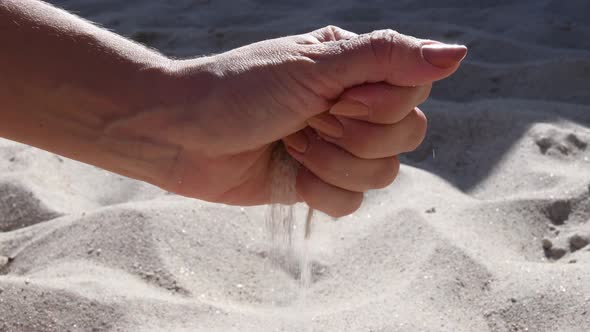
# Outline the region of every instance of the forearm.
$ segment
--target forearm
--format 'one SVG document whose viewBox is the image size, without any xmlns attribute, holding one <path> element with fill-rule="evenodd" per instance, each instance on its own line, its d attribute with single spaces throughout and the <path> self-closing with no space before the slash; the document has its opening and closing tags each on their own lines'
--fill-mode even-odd
<svg viewBox="0 0 590 332">
<path fill-rule="evenodd" d="M 107 128 L 117 121 L 158 105 L 163 80 L 169 60 L 164 56 L 108 31 L 97 27 L 71 14 L 35 0 L 0 0 L 0 123 L 0 136 L 28 144 L 127 175 L 146 180 L 153 180 L 158 172 L 164 172 L 177 149 L 173 146 L 158 145 L 147 140 L 107 134 Z"/>
</svg>

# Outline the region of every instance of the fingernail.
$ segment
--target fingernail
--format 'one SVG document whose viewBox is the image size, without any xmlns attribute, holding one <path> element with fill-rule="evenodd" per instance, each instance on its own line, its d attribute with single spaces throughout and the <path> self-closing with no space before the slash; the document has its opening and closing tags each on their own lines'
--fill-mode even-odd
<svg viewBox="0 0 590 332">
<path fill-rule="evenodd" d="M 338 119 L 331 115 L 327 114 L 323 114 L 310 119 L 306 122 L 310 125 L 309 126 L 326 135 L 335 138 L 340 138 L 344 135 L 344 130 L 342 125 Z"/>
<path fill-rule="evenodd" d="M 320 138 L 328 142 L 335 143 L 337 139 L 334 138 L 330 136 L 326 135 L 321 132 L 318 131 L 317 134 Z"/>
<path fill-rule="evenodd" d="M 330 110 L 330 114 L 348 117 L 360 117 L 369 115 L 369 109 L 367 106 L 360 102 L 349 100 L 342 100 L 335 104 Z"/>
<path fill-rule="evenodd" d="M 289 146 L 287 146 L 287 151 L 291 157 L 302 164 L 303 164 L 304 156 L 304 154 L 297 151 L 291 147 Z"/>
<path fill-rule="evenodd" d="M 307 149 L 308 145 L 308 140 L 305 134 L 301 131 L 299 131 L 282 139 L 286 146 L 290 147 L 295 150 L 301 153 L 305 153 Z"/>
<path fill-rule="evenodd" d="M 467 52 L 467 47 L 463 45 L 435 44 L 426 44 L 428 45 L 423 45 L 421 49 L 424 59 L 434 66 L 445 69 L 455 66 L 458 63 L 466 56 Z"/>
</svg>

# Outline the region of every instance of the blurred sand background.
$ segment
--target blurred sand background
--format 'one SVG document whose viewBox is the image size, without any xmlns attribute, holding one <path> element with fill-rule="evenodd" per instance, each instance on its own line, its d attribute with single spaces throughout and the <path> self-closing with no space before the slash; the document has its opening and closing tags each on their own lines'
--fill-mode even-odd
<svg viewBox="0 0 590 332">
<path fill-rule="evenodd" d="M 417 151 L 404 156 L 400 177 L 388 189 L 370 192 L 360 212 L 336 221 L 319 216 L 312 237 L 313 283 L 302 300 L 295 270 L 286 262 L 284 269 L 269 269 L 267 235 L 264 225 L 265 207 L 243 208 L 211 204 L 168 194 L 159 189 L 17 143 L 0 139 L 0 331 L 499 331 L 590 331 L 590 164 L 590 2 L 555 0 L 344 1 L 192 0 L 52 0 L 53 3 L 172 56 L 185 57 L 216 53 L 255 41 L 309 31 L 331 23 L 359 33 L 387 27 L 415 36 L 467 44 L 471 50 L 461 69 L 452 78 L 435 85 L 431 100 L 421 107 L 429 117 L 428 139 Z M 298 218 L 303 219 L 304 207 L 297 207 Z"/>
</svg>

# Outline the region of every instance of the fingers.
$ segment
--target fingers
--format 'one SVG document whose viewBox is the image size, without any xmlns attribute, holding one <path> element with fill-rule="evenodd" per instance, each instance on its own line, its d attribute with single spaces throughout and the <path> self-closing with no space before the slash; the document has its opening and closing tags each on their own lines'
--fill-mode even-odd
<svg viewBox="0 0 590 332">
<path fill-rule="evenodd" d="M 429 96 L 432 86 L 431 84 L 414 87 L 400 87 L 382 83 L 376 83 L 372 84 L 366 84 L 346 90 L 339 99 L 339 100 L 331 109 L 329 114 L 357 119 L 379 124 L 393 124 L 399 122 L 404 118 L 418 105 L 424 102 Z"/>
<path fill-rule="evenodd" d="M 335 145 L 320 139 L 312 129 L 309 128 L 291 135 L 283 139 L 289 154 L 295 159 L 302 164 L 298 174 L 296 188 L 299 197 L 312 207 L 335 217 L 339 217 L 354 212 L 360 205 L 363 197 L 362 193 L 370 189 L 382 188 L 392 183 L 399 172 L 399 160 L 395 157 L 368 160 L 359 158 L 347 152 Z"/>
<path fill-rule="evenodd" d="M 395 157 L 391 157 L 375 159 L 362 159 L 355 156 L 337 146 L 317 137 L 313 131 L 307 130 L 307 135 L 301 131 L 284 139 L 289 154 L 306 168 L 323 181 L 334 186 L 351 191 L 362 192 L 372 189 L 376 189 L 385 187 L 393 182 L 399 170 L 399 160 Z M 299 142 L 306 141 L 303 147 Z"/>
<path fill-rule="evenodd" d="M 466 46 L 444 44 L 428 40 L 422 40 L 401 34 L 392 30 L 381 30 L 344 39 L 333 38 L 336 40 L 328 39 L 325 43 L 304 45 L 303 54 L 313 60 L 319 77 L 335 82 L 341 87 L 345 88 L 369 82 L 386 82 L 392 85 L 403 86 L 410 86 L 425 85 L 444 78 L 452 74 L 458 67 L 460 62 L 466 54 L 467 50 Z"/>
<path fill-rule="evenodd" d="M 296 190 L 298 194 L 310 207 L 323 212 L 333 217 L 341 217 L 352 213 L 360 207 L 363 199 L 363 193 L 350 191 L 331 185 L 323 181 L 303 167 L 298 174 L 296 182 Z"/>
<path fill-rule="evenodd" d="M 308 122 L 310 126 L 317 130 L 318 134 L 325 140 L 339 146 L 359 158 L 368 159 L 385 158 L 414 150 L 420 145 L 424 138 L 426 133 L 427 123 L 426 116 L 418 108 L 414 108 L 409 114 L 400 121 L 391 125 L 387 125 L 375 124 L 363 121 L 342 117 L 337 117 L 338 122 L 341 126 L 341 136 L 330 135 L 336 130 L 326 130 L 326 122 L 322 122 L 319 126 L 317 122 Z"/>
<path fill-rule="evenodd" d="M 316 131 L 309 128 L 284 138 L 288 153 L 303 165 L 297 178 L 297 191 L 300 197 L 312 207 L 336 217 L 352 213 L 359 207 L 362 200 L 362 192 L 372 189 L 382 188 L 393 182 L 399 171 L 399 162 L 395 155 L 415 149 L 423 140 L 426 132 L 426 117 L 417 107 L 395 124 L 384 125 L 343 117 L 335 117 L 329 114 L 322 114 L 309 123 Z M 318 139 L 318 135 L 323 139 Z"/>
</svg>

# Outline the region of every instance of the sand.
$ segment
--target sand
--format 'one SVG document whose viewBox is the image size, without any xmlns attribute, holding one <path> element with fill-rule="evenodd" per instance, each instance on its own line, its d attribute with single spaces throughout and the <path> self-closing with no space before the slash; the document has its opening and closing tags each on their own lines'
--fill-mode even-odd
<svg viewBox="0 0 590 332">
<path fill-rule="evenodd" d="M 269 263 L 268 235 L 265 228 L 266 207 L 241 208 L 218 205 L 180 197 L 123 177 L 6 140 L 0 143 L 0 331 L 511 331 L 589 331 L 590 325 L 590 175 L 590 1 L 447 1 L 443 9 L 440 1 L 270 1 L 258 0 L 222 1 L 161 1 L 74 0 L 52 1 L 100 24 L 177 57 L 214 53 L 266 38 L 307 31 L 330 23 L 359 32 L 388 27 L 412 35 L 468 44 L 471 51 L 461 70 L 453 78 L 435 85 L 432 99 L 422 106 L 430 120 L 427 140 L 417 151 L 404 156 L 399 178 L 387 189 L 369 192 L 361 209 L 353 215 L 336 221 L 317 214 L 309 248 L 313 271 L 309 290 L 301 297 L 296 260 L 287 254 L 278 268 Z M 298 221 L 305 217 L 306 206 L 295 207 Z"/>
</svg>

